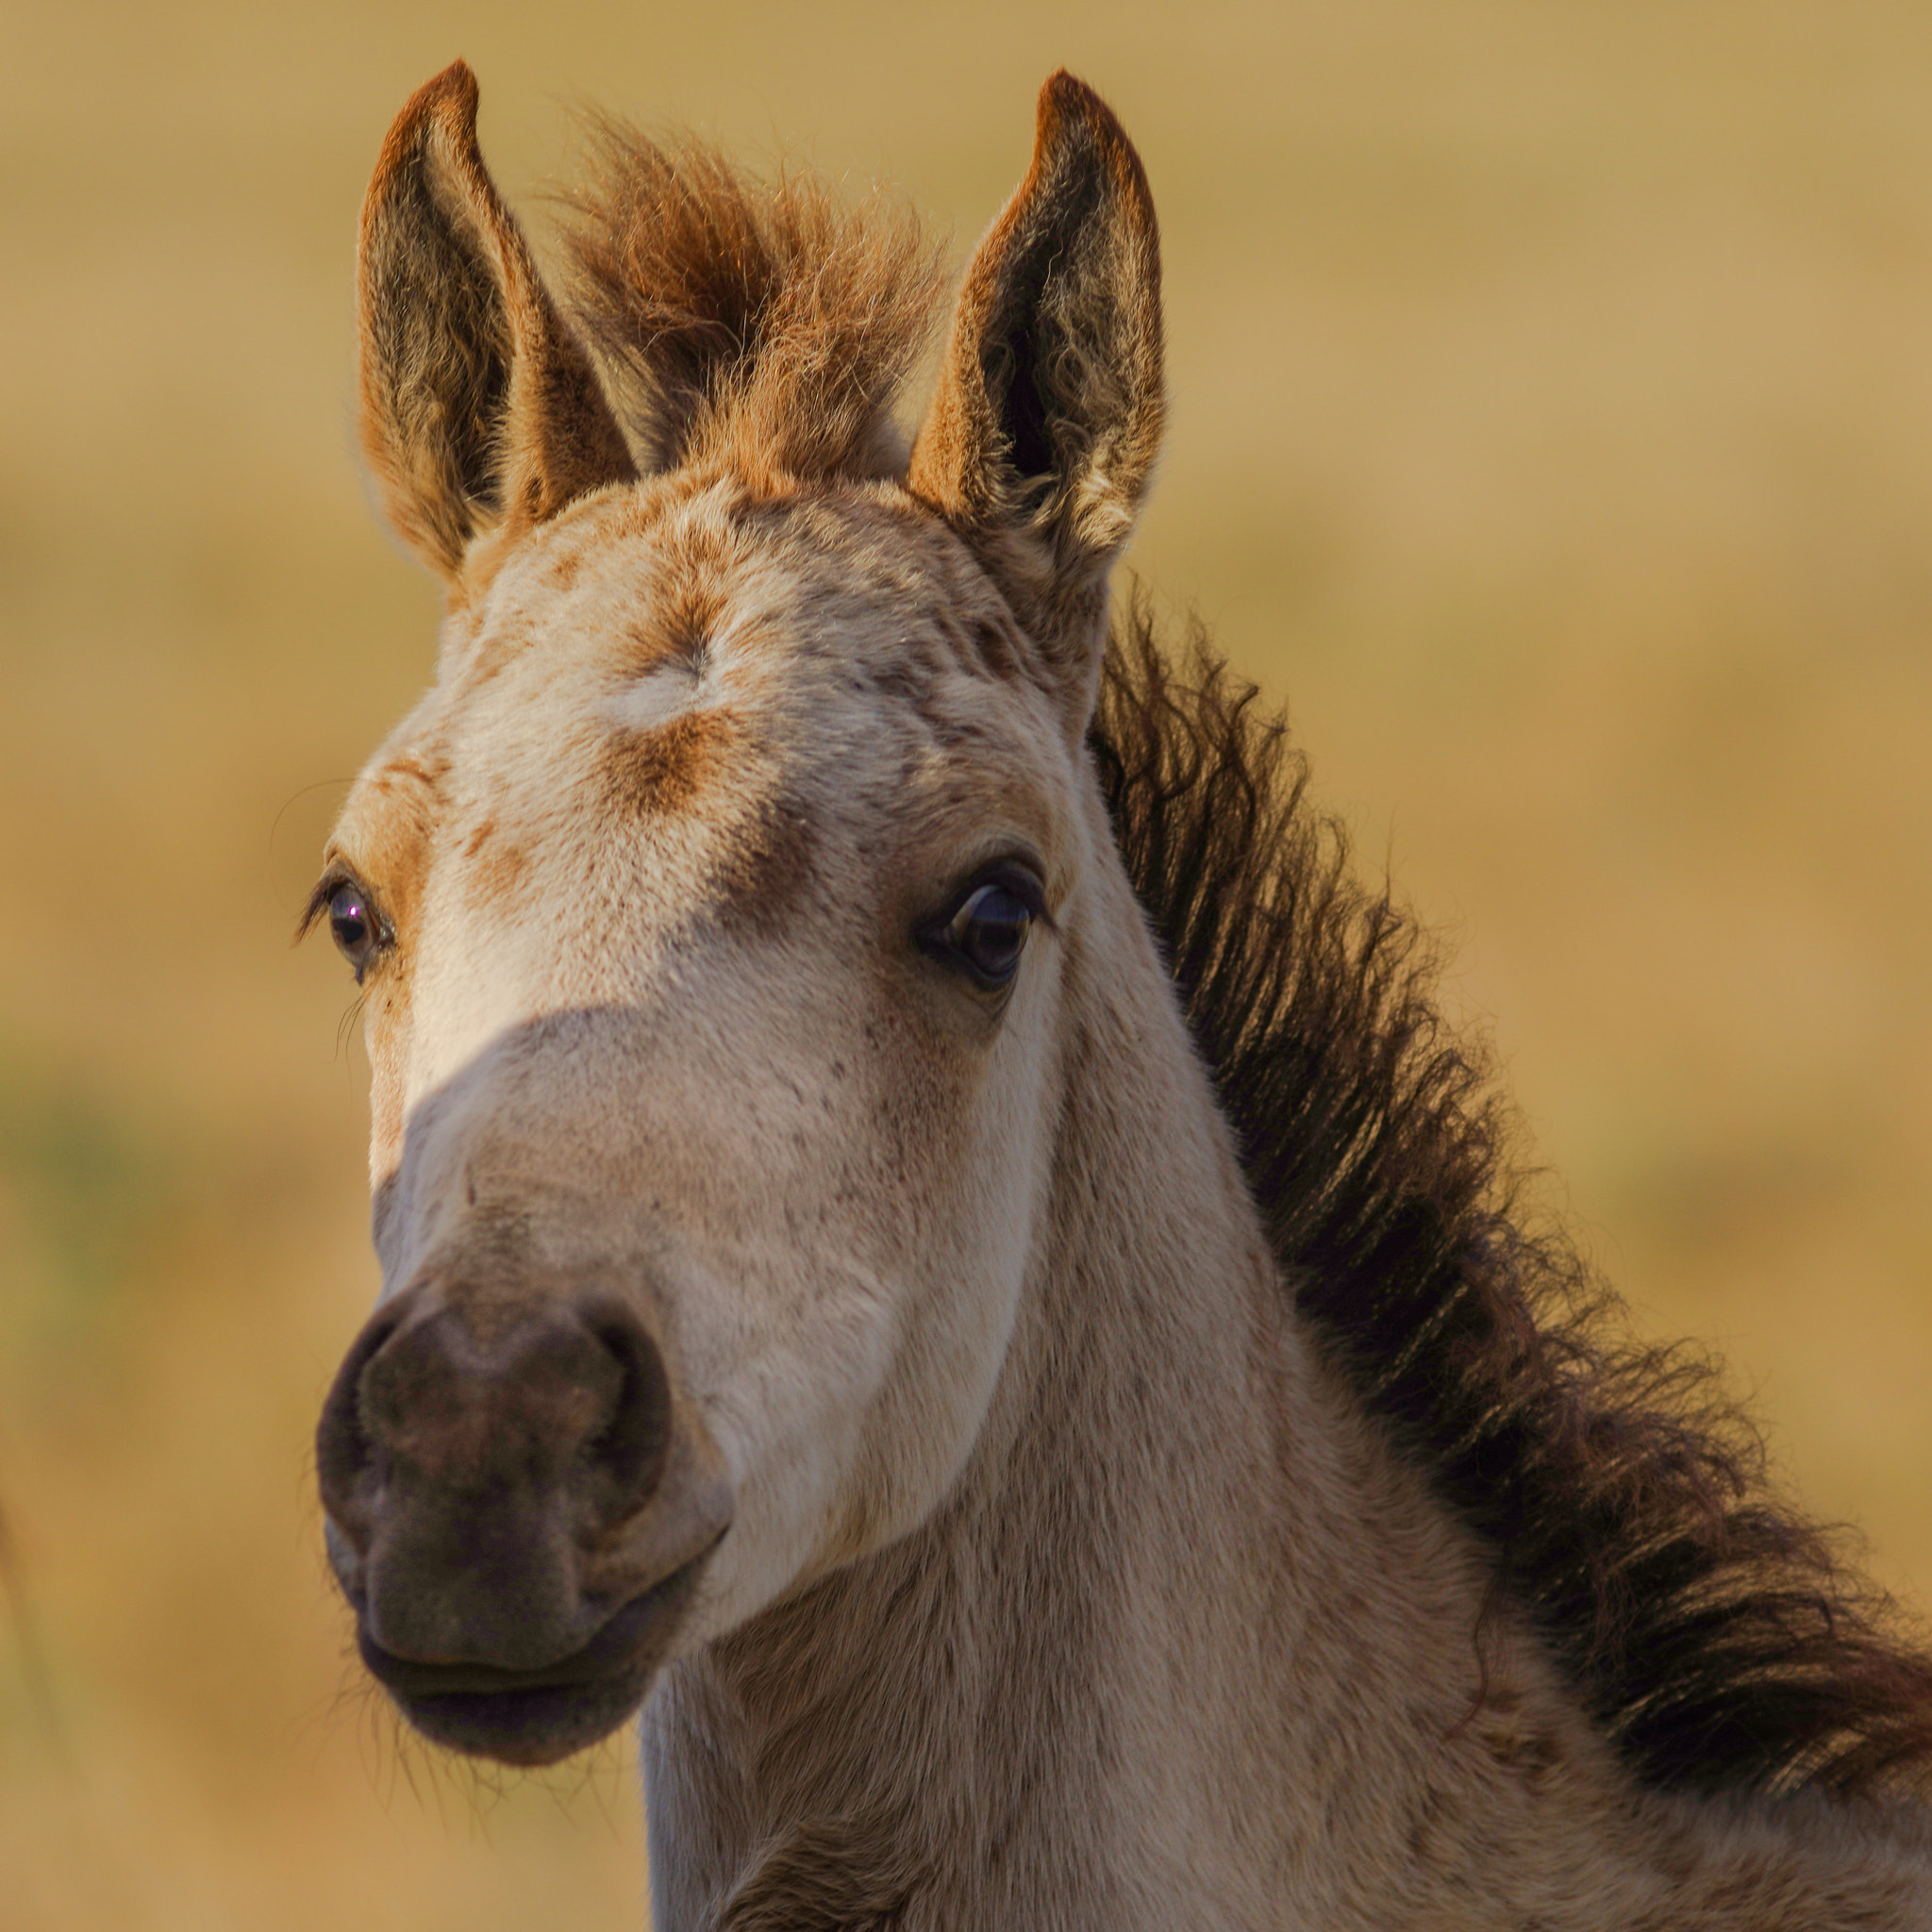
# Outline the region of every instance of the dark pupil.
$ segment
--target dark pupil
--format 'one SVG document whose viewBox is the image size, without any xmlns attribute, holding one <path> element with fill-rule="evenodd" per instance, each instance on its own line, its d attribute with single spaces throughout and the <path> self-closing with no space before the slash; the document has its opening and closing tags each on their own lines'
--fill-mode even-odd
<svg viewBox="0 0 1932 1932">
<path fill-rule="evenodd" d="M 370 935 L 370 921 L 358 895 L 353 889 L 345 887 L 338 891 L 330 900 L 329 914 L 332 934 L 337 944 L 344 953 L 353 956 L 366 947 Z"/>
<path fill-rule="evenodd" d="M 1031 918 L 1029 908 L 1010 891 L 996 884 L 986 884 L 972 893 L 954 917 L 949 935 L 956 948 L 988 979 L 998 980 L 1011 976 L 1026 940 Z"/>
</svg>

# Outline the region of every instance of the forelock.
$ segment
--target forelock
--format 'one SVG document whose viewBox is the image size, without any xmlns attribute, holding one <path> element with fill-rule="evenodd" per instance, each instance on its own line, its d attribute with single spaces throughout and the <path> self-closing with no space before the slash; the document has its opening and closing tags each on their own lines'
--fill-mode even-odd
<svg viewBox="0 0 1932 1932">
<path fill-rule="evenodd" d="M 576 326 L 603 360 L 625 431 L 650 468 L 722 464 L 761 488 L 788 479 L 863 478 L 902 473 L 906 452 L 891 417 L 894 399 L 932 333 L 943 283 L 941 256 L 907 211 L 880 192 L 848 209 L 814 174 L 787 166 L 766 180 L 741 171 L 703 142 L 658 142 L 613 120 L 593 121 L 590 180 L 566 197 L 567 305 Z"/>
</svg>

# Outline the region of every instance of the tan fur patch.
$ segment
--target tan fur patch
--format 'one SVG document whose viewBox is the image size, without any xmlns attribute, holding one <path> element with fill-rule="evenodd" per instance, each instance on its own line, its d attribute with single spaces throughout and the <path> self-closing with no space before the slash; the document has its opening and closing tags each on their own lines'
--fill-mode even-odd
<svg viewBox="0 0 1932 1932">
<path fill-rule="evenodd" d="M 405 753 L 394 758 L 374 774 L 372 782 L 378 790 L 394 794 L 416 793 L 416 804 L 432 807 L 439 804 L 449 768 L 447 757 L 440 753 Z"/>
<path fill-rule="evenodd" d="M 645 730 L 624 732 L 613 739 L 601 757 L 602 790 L 614 810 L 629 815 L 689 810 L 709 782 L 716 783 L 741 740 L 735 716 L 724 709 L 698 709 L 683 713 L 661 724 Z"/>
<path fill-rule="evenodd" d="M 775 938 L 811 885 L 816 841 L 808 815 L 796 801 L 780 799 L 769 802 L 735 844 L 724 874 L 727 891 L 723 912 L 725 926 Z"/>
<path fill-rule="evenodd" d="M 502 837 L 495 819 L 486 819 L 470 831 L 460 848 L 463 858 L 471 862 L 470 886 L 477 899 L 498 903 L 510 897 L 522 882 L 529 867 L 529 855 L 520 843 Z"/>
<path fill-rule="evenodd" d="M 667 662 L 684 661 L 699 666 L 728 606 L 724 592 L 710 579 L 694 572 L 653 601 L 649 609 L 630 624 L 626 636 L 636 650 L 627 656 L 628 668 L 642 672 Z"/>
</svg>

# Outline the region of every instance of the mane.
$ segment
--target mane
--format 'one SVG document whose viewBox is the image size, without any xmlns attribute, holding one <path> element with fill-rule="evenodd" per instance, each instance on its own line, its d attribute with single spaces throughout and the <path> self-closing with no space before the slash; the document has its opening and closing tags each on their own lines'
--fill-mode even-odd
<svg viewBox="0 0 1932 1932">
<path fill-rule="evenodd" d="M 740 170 L 714 148 L 695 140 L 662 144 L 611 119 L 591 122 L 591 181 L 565 197 L 566 307 L 609 375 L 616 408 L 648 468 L 724 461 L 750 477 L 869 476 L 903 472 L 905 452 L 890 419 L 892 400 L 930 337 L 944 279 L 941 254 L 881 191 L 850 209 L 812 173 L 785 167 L 768 181 Z"/>
<path fill-rule="evenodd" d="M 1121 849 L 1216 1085 L 1272 1247 L 1298 1306 L 1362 1403 L 1493 1557 L 1495 1587 L 1525 1609 L 1636 1776 L 1656 1789 L 1867 1791 L 1923 1781 L 1932 1761 L 1932 1662 L 1897 1634 L 1894 1607 L 1837 1557 L 1831 1536 L 1787 1507 L 1770 1485 L 1761 1441 L 1699 1354 L 1631 1341 L 1619 1306 L 1560 1233 L 1529 1229 L 1508 1154 L 1512 1118 L 1494 1092 L 1484 1053 L 1449 1034 L 1433 1001 L 1434 949 L 1408 915 L 1353 876 L 1344 831 L 1306 803 L 1307 765 L 1251 686 L 1231 677 L 1195 631 L 1178 668 L 1163 657 L 1143 605 L 1116 625 L 1090 743 Z"/>
</svg>

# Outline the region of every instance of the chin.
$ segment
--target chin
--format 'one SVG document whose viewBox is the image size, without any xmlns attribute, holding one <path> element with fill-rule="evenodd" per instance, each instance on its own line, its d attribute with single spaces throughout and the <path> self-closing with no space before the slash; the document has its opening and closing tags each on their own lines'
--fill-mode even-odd
<svg viewBox="0 0 1932 1932">
<path fill-rule="evenodd" d="M 358 1642 L 362 1660 L 409 1724 L 427 1740 L 463 1754 L 525 1769 L 551 1765 L 603 1740 L 634 1718 L 686 1621 L 704 1559 L 699 1557 L 618 1610 L 582 1649 L 539 1670 L 516 1671 L 481 1663 L 425 1663 L 386 1651 L 358 1621 Z"/>
</svg>

